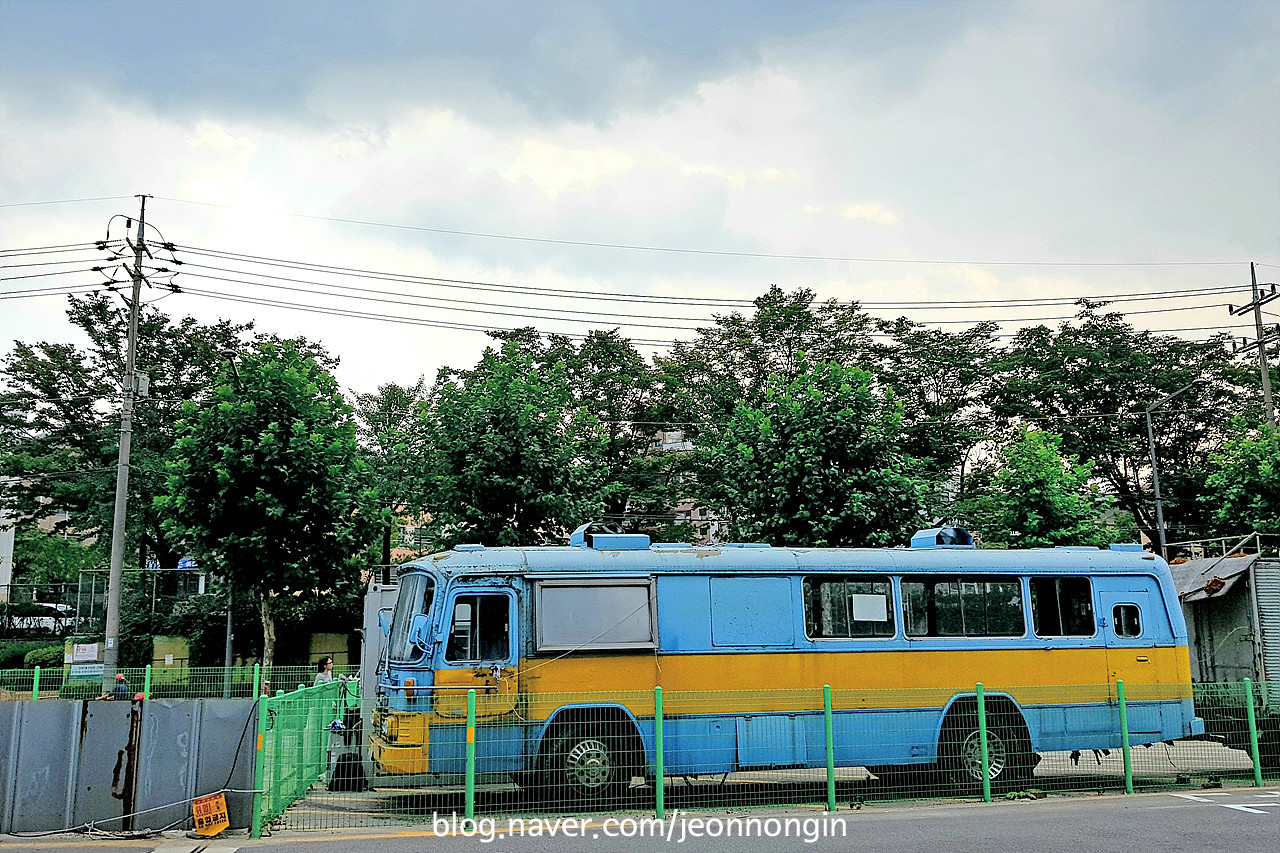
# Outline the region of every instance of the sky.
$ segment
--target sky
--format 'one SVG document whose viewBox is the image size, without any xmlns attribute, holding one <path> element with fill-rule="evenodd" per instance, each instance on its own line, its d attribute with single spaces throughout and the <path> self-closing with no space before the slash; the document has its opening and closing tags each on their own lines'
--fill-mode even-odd
<svg viewBox="0 0 1280 853">
<path fill-rule="evenodd" d="M 353 393 L 473 364 L 490 341 L 483 329 L 525 326 L 571 334 L 616 327 L 651 355 L 779 284 L 955 331 L 981 319 L 1001 319 L 1003 332 L 1074 315 L 1071 304 L 989 302 L 1150 295 L 1116 305 L 1137 326 L 1203 339 L 1216 331 L 1251 332 L 1226 306 L 1249 301 L 1249 261 L 1257 261 L 1260 281 L 1280 281 L 1280 2 L 392 2 L 39 2 L 0 0 L 0 298 L 0 329 L 0 356 L 18 341 L 81 341 L 66 319 L 66 290 L 99 284 L 97 251 L 27 252 L 119 237 L 146 193 L 148 234 L 178 245 L 180 294 L 156 286 L 143 294 L 172 316 L 253 321 L 258 331 L 319 341 L 340 359 L 337 378 Z"/>
</svg>

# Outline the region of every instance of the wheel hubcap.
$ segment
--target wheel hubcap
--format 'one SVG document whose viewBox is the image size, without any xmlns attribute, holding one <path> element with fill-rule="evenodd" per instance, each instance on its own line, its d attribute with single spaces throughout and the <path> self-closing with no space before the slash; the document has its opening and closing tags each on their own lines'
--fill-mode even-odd
<svg viewBox="0 0 1280 853">
<path fill-rule="evenodd" d="M 982 781 L 982 758 L 980 733 L 974 730 L 963 742 L 960 752 L 960 762 L 961 772 L 966 776 L 978 781 Z M 1006 746 L 1002 738 L 993 731 L 988 731 L 987 737 L 988 747 L 988 774 L 990 779 L 997 779 L 1004 771 L 1008 760 Z"/>
<path fill-rule="evenodd" d="M 568 783 L 577 790 L 588 793 L 598 791 L 608 784 L 614 771 L 608 748 L 602 741 L 592 738 L 577 741 L 565 755 L 565 767 Z"/>
</svg>

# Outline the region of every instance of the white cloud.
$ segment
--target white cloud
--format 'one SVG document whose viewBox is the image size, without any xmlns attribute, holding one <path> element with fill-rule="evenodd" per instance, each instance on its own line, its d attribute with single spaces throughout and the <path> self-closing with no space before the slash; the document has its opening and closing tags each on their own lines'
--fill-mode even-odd
<svg viewBox="0 0 1280 853">
<path fill-rule="evenodd" d="M 517 183 L 527 179 L 539 187 L 553 201 L 568 188 L 597 183 L 603 178 L 628 173 L 635 164 L 633 159 L 621 151 L 604 148 L 592 149 L 565 149 L 541 140 L 524 140 L 518 157 L 499 173 L 510 182 Z"/>
</svg>

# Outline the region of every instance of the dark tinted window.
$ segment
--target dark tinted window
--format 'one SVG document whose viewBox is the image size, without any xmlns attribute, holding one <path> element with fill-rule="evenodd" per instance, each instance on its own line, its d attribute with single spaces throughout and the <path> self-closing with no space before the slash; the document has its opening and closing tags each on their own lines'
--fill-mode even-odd
<svg viewBox="0 0 1280 853">
<path fill-rule="evenodd" d="M 1034 631 L 1037 635 L 1046 637 L 1057 636 L 1093 636 L 1096 632 L 1096 623 L 1090 579 L 1083 577 L 1044 577 L 1030 579 Z"/>
<path fill-rule="evenodd" d="M 1020 636 L 1025 632 L 1020 580 L 1013 578 L 961 577 L 905 577 L 901 585 L 903 601 L 905 631 L 910 636 Z"/>
</svg>

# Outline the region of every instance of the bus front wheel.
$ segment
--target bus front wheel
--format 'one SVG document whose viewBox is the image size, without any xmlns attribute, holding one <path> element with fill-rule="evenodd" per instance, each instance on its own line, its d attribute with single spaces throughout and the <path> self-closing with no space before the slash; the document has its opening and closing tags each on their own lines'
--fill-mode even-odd
<svg viewBox="0 0 1280 853">
<path fill-rule="evenodd" d="M 549 792 L 583 804 L 611 805 L 620 802 L 630 785 L 634 768 L 627 748 L 626 737 L 613 725 L 606 723 L 579 722 L 568 725 L 555 736 L 550 751 L 551 784 L 556 790 Z"/>
</svg>

